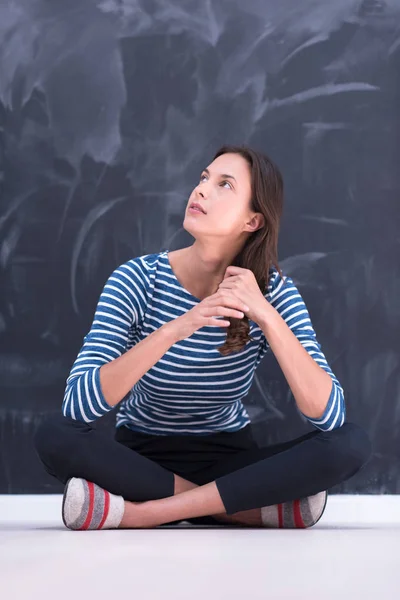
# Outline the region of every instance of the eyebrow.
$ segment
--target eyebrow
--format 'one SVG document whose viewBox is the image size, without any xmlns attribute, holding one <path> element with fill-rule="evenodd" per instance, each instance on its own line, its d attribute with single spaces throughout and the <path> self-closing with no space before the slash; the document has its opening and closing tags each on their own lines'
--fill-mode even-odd
<svg viewBox="0 0 400 600">
<path fill-rule="evenodd" d="M 221 177 L 228 178 L 232 179 L 236 181 L 235 177 L 231 176 L 233 175 L 225 174 L 220 174 Z M 206 168 L 201 172 L 204 172 L 210 175 L 210 171 Z"/>
</svg>

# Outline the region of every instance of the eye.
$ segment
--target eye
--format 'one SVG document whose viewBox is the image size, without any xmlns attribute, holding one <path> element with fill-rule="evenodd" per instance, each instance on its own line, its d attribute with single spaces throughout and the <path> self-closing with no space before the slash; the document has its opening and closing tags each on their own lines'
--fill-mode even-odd
<svg viewBox="0 0 400 600">
<path fill-rule="evenodd" d="M 232 187 L 230 183 L 226 180 L 225 180 L 221 183 L 228 183 L 229 188 L 233 189 L 232 188 Z"/>
<path fill-rule="evenodd" d="M 230 183 L 226 180 L 222 181 L 221 184 L 223 184 L 227 183 L 230 189 L 233 189 Z M 202 179 L 207 177 L 206 174 L 202 174 L 200 177 L 200 181 L 201 183 Z"/>
</svg>

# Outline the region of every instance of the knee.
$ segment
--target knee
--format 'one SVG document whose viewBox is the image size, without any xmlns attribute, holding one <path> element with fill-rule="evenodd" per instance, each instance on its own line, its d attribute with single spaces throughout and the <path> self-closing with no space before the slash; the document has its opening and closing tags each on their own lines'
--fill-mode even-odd
<svg viewBox="0 0 400 600">
<path fill-rule="evenodd" d="M 332 460 L 339 470 L 345 470 L 353 475 L 370 460 L 372 453 L 372 445 L 369 437 L 365 430 L 360 426 L 351 422 L 346 422 L 341 427 L 336 429 L 329 433 L 332 437 L 333 444 L 332 449 Z"/>
<path fill-rule="evenodd" d="M 54 459 L 56 457 L 64 452 L 66 441 L 68 437 L 68 430 L 73 424 L 71 419 L 65 417 L 60 413 L 58 414 L 52 415 L 41 422 L 35 432 L 33 438 L 34 447 L 40 459 L 47 464 L 51 463 Z"/>
</svg>

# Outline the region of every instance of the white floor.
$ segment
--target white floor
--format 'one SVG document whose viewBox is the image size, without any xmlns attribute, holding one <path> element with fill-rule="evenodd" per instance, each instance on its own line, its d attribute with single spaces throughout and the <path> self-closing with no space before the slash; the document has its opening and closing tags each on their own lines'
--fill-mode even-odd
<svg viewBox="0 0 400 600">
<path fill-rule="evenodd" d="M 221 600 L 296 599 L 387 600 L 400 599 L 400 496 L 330 496 L 324 515 L 317 525 L 307 530 L 274 530 L 270 529 L 192 526 L 188 523 L 154 529 L 72 532 L 64 527 L 60 515 L 61 495 L 12 496 L 0 496 L 0 597 L 4 600 L 81 600 L 103 600 L 157 600 L 161 599 L 192 600 Z"/>
</svg>

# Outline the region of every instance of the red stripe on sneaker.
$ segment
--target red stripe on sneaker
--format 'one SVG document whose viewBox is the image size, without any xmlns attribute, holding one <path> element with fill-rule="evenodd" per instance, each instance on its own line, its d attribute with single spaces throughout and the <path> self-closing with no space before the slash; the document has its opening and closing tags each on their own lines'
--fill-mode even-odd
<svg viewBox="0 0 400 600">
<path fill-rule="evenodd" d="M 89 526 L 92 519 L 94 508 L 94 486 L 92 482 L 91 482 L 86 481 L 87 484 L 89 492 L 89 504 L 88 513 L 85 521 L 81 527 L 80 529 L 83 530 L 87 530 Z"/>
<path fill-rule="evenodd" d="M 279 528 L 283 528 L 283 507 L 282 503 L 279 503 L 278 506 L 278 526 Z"/>
<path fill-rule="evenodd" d="M 110 497 L 108 492 L 106 490 L 102 490 L 104 491 L 104 505 L 103 516 L 101 521 L 97 529 L 101 529 L 105 522 L 109 512 L 110 501 Z"/>
<path fill-rule="evenodd" d="M 294 500 L 293 503 L 293 509 L 295 526 L 298 528 L 305 528 L 305 526 L 304 522 L 302 518 L 300 507 L 300 500 Z"/>
</svg>

